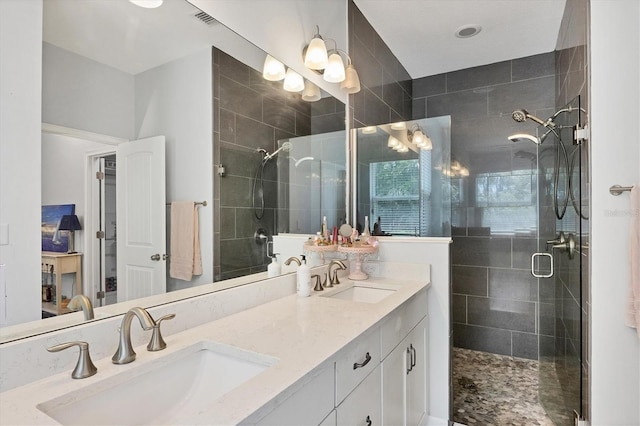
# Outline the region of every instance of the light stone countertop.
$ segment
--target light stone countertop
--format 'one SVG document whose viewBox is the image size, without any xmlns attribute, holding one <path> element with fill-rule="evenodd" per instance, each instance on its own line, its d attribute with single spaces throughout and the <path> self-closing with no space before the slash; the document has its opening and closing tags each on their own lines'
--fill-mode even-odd
<svg viewBox="0 0 640 426">
<path fill-rule="evenodd" d="M 320 371 L 333 363 L 339 351 L 359 336 L 377 324 L 390 313 L 422 290 L 429 287 L 429 273 L 420 281 L 395 280 L 384 278 L 372 278 L 362 283 L 366 285 L 377 284 L 396 287 L 396 291 L 377 303 L 360 303 L 320 296 L 329 292 L 314 293 L 312 297 L 300 298 L 295 294 L 214 321 L 165 338 L 168 348 L 159 352 L 148 352 L 144 346 L 135 347 L 138 359 L 127 365 L 114 365 L 108 357 L 94 362 L 99 372 L 90 378 L 75 380 L 69 376 L 74 365 L 69 365 L 69 371 L 28 384 L 0 394 L 0 424 L 12 424 L 49 425 L 58 423 L 38 409 L 37 405 L 71 393 L 81 395 L 84 388 L 100 386 L 103 381 L 122 375 L 136 374 L 135 369 L 144 369 L 199 342 L 210 341 L 242 349 L 273 358 L 276 362 L 264 371 L 218 399 L 204 411 L 184 415 L 180 420 L 185 424 L 236 424 L 258 420 L 299 389 Z M 349 281 L 345 278 L 342 285 L 330 291 L 341 291 Z M 158 389 L 171 383 L 158 383 Z M 135 319 L 132 327 L 140 327 Z M 153 395 L 149 395 L 148 400 L 153 402 Z M 173 321 L 181 320 L 177 316 Z"/>
</svg>

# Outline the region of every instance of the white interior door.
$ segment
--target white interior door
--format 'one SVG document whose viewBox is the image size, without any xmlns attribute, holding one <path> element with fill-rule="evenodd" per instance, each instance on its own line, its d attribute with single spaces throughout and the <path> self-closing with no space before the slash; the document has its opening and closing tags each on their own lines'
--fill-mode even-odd
<svg viewBox="0 0 640 426">
<path fill-rule="evenodd" d="M 116 180 L 117 192 L 117 252 L 118 256 L 117 269 L 117 302 L 164 293 L 166 289 L 166 240 L 165 179 L 165 136 L 157 136 L 149 138 L 118 144 L 116 158 L 117 168 Z"/>
</svg>

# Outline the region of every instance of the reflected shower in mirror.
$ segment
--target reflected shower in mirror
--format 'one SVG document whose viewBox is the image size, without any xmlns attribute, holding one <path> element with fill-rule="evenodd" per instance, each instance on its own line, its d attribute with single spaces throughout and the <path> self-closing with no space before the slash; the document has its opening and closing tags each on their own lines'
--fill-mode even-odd
<svg viewBox="0 0 640 426">
<path fill-rule="evenodd" d="M 353 132 L 357 140 L 357 176 L 354 190 L 357 195 L 356 217 L 354 221 L 357 228 L 361 229 L 367 215 L 374 235 L 441 237 L 451 236 L 450 216 L 451 212 L 451 176 L 465 174 L 464 166 L 457 162 L 450 162 L 451 128 L 450 116 L 443 116 L 357 129 Z"/>
</svg>

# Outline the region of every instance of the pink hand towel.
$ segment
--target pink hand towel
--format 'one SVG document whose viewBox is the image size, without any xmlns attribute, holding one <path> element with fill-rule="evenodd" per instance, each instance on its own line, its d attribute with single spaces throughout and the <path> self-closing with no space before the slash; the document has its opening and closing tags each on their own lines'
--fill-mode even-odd
<svg viewBox="0 0 640 426">
<path fill-rule="evenodd" d="M 630 194 L 630 205 L 631 219 L 629 249 L 629 293 L 626 317 L 626 325 L 636 329 L 640 339 L 640 185 L 635 185 Z"/>
<path fill-rule="evenodd" d="M 193 275 L 202 275 L 202 263 L 199 239 L 198 218 L 198 213 L 197 208 L 194 202 L 179 201 L 171 203 L 171 229 L 170 234 L 171 242 L 170 265 L 170 276 L 182 280 L 191 281 Z"/>
</svg>

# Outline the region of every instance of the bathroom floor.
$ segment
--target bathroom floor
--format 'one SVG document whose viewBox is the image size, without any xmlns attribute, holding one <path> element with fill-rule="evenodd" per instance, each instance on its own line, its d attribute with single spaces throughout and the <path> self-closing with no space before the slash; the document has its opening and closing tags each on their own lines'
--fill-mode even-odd
<svg viewBox="0 0 640 426">
<path fill-rule="evenodd" d="M 466 425 L 506 426 L 511 425 L 535 425 L 554 426 L 553 422 L 547 415 L 539 402 L 538 393 L 538 362 L 530 360 L 511 357 L 458 348 L 453 348 L 453 363 L 454 421 Z"/>
</svg>

